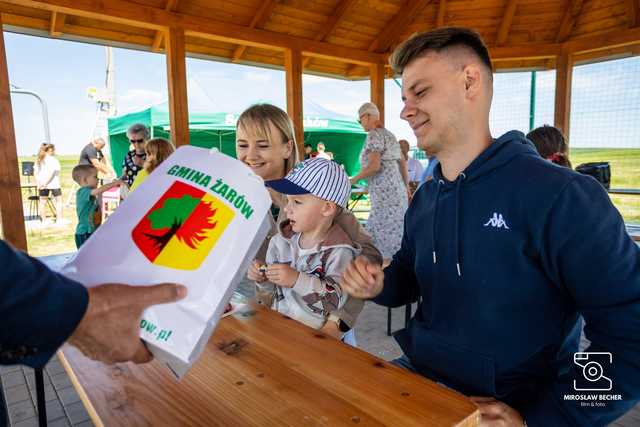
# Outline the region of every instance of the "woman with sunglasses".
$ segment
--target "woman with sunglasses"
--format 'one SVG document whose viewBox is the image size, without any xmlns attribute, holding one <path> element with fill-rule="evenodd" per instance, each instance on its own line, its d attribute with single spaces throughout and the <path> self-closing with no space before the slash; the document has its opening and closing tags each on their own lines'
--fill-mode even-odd
<svg viewBox="0 0 640 427">
<path fill-rule="evenodd" d="M 145 146 L 149 138 L 149 130 L 144 124 L 136 123 L 128 128 L 127 132 L 127 136 L 133 148 L 132 150 L 127 153 L 123 161 L 122 168 L 122 180 L 126 183 L 128 187 L 131 187 L 138 173 L 144 169 L 144 164 L 146 159 Z"/>
</svg>

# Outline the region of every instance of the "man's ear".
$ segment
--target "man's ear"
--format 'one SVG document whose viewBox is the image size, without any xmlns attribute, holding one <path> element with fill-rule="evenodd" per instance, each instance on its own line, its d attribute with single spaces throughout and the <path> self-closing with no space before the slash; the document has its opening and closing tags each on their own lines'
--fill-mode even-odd
<svg viewBox="0 0 640 427">
<path fill-rule="evenodd" d="M 473 98 L 480 92 L 483 78 L 482 72 L 480 68 L 477 64 L 469 64 L 463 69 L 465 90 L 467 98 Z"/>
</svg>

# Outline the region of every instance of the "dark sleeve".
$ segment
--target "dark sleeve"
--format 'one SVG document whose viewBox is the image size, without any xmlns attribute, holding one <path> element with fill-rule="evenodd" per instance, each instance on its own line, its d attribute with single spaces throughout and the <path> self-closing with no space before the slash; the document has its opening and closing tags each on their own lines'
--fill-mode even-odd
<svg viewBox="0 0 640 427">
<path fill-rule="evenodd" d="M 582 369 L 572 362 L 570 371 L 556 379 L 540 400 L 531 405 L 523 414 L 528 426 L 569 425 L 605 425 L 615 420 L 631 408 L 640 400 L 640 251 L 628 234 L 622 218 L 599 183 L 591 177 L 579 176 L 568 184 L 551 209 L 543 235 L 542 260 L 545 269 L 554 282 L 561 285 L 585 320 L 585 334 L 592 344 L 584 351 L 589 352 L 611 353 L 611 362 L 603 365 L 604 375 L 611 380 L 612 391 L 592 391 L 582 392 L 574 390 L 574 379 L 583 377 Z M 563 400 L 565 395 L 574 395 L 579 393 L 620 395 L 621 400 L 607 400 L 604 406 L 582 406 L 580 401 Z"/>
<path fill-rule="evenodd" d="M 80 157 L 80 164 L 86 164 L 91 165 L 91 159 L 97 159 L 97 151 L 93 145 L 91 144 L 87 144 L 82 150 Z"/>
<path fill-rule="evenodd" d="M 0 272 L 0 364 L 24 364 L 35 368 L 44 366 L 54 353 L 70 336 L 84 315 L 88 302 L 88 292 L 83 286 L 52 271 L 39 261 L 13 249 L 0 239 L 0 260 L 3 266 Z"/>
<path fill-rule="evenodd" d="M 389 307 L 398 307 L 417 300 L 419 293 L 419 288 L 413 267 L 414 263 L 415 253 L 410 239 L 407 232 L 407 221 L 408 211 L 405 215 L 403 236 L 400 249 L 395 254 L 389 266 L 384 269 L 384 284 L 383 291 L 376 297 L 371 299 L 378 304 Z"/>
<path fill-rule="evenodd" d="M 86 154 L 87 157 L 89 161 L 93 159 L 98 159 L 98 155 L 97 150 L 93 145 L 89 145 L 85 148 L 87 149 Z"/>
</svg>

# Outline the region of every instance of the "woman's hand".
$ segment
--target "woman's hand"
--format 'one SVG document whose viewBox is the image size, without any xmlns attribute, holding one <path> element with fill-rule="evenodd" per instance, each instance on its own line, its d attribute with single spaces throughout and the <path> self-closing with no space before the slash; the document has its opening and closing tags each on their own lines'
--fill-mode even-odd
<svg viewBox="0 0 640 427">
<path fill-rule="evenodd" d="M 266 281 L 265 274 L 259 269 L 263 264 L 263 262 L 256 259 L 251 264 L 248 270 L 247 275 L 247 279 L 260 283 Z"/>
</svg>

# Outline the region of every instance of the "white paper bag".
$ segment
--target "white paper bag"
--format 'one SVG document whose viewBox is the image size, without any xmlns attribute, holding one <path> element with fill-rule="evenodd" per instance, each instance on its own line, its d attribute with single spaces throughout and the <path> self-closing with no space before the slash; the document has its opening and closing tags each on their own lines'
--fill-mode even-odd
<svg viewBox="0 0 640 427">
<path fill-rule="evenodd" d="M 271 228 L 268 216 L 271 200 L 262 180 L 244 164 L 230 157 L 202 148 L 183 146 L 162 163 L 118 208 L 104 225 L 98 228 L 76 255 L 66 264 L 61 273 L 89 287 L 104 283 L 124 283 L 134 285 L 146 285 L 168 282 L 184 284 L 188 289 L 188 296 L 180 302 L 151 307 L 144 312 L 140 325 L 140 335 L 157 358 L 168 363 L 178 377 L 183 376 L 198 357 L 206 344 L 236 285 L 246 273 L 248 266 Z"/>
</svg>

